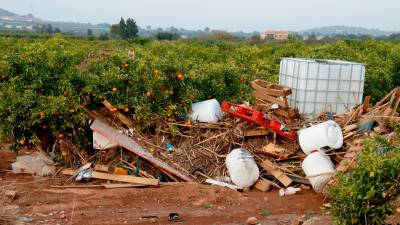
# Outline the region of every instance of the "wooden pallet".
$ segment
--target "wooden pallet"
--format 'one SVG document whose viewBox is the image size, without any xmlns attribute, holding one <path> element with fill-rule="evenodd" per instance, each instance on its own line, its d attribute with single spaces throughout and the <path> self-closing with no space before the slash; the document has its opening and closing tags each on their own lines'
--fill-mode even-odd
<svg viewBox="0 0 400 225">
<path fill-rule="evenodd" d="M 273 109 L 272 112 L 277 114 L 290 119 L 296 116 L 297 113 L 295 109 L 289 107 L 287 98 L 292 92 L 290 88 L 281 85 L 273 84 L 268 83 L 267 81 L 257 79 L 253 81 L 252 80 L 251 85 L 253 89 L 252 95 L 256 98 L 263 101 L 273 104 L 276 104 L 280 107 L 277 109 Z"/>
</svg>

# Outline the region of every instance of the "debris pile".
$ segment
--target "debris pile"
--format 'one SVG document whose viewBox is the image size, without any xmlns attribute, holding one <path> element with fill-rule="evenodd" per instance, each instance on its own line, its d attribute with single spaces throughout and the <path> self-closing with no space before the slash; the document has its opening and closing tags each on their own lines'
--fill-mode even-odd
<svg viewBox="0 0 400 225">
<path fill-rule="evenodd" d="M 215 99 L 193 104 L 193 113 L 180 122 L 165 122 L 142 132 L 135 129 L 135 124 L 121 113 L 107 113 L 115 107 L 104 99 L 104 111 L 91 111 L 87 113 L 93 118 L 90 127 L 93 133 L 93 152 L 81 151 L 66 140 L 60 139 L 56 144 L 60 146 L 63 161 L 54 165 L 53 160 L 57 162 L 57 156 L 43 159 L 35 155 L 18 157 L 13 166 L 14 172 L 28 172 L 43 176 L 56 173 L 55 166 L 64 165 L 60 173 L 69 176 L 65 183 L 90 179 L 112 181 L 108 186 L 119 187 L 132 187 L 155 186 L 169 182 L 197 182 L 223 186 L 237 190 L 251 187 L 260 191 L 269 191 L 272 187 L 279 188 L 281 196 L 293 194 L 311 185 L 316 192 L 322 192 L 324 187 L 336 172 L 344 172 L 356 164 L 356 158 L 362 148 L 362 139 L 373 134 L 387 134 L 391 132 L 390 121 L 399 119 L 398 112 L 400 101 L 400 88 L 396 88 L 374 106 L 370 107 L 370 99 L 368 95 L 362 104 L 345 113 L 337 115 L 331 112 L 323 113 L 315 120 L 306 120 L 297 114 L 295 109 L 289 107 L 287 98 L 291 93 L 291 89 L 283 86 L 270 84 L 261 80 L 255 80 L 251 84 L 256 102 L 252 105 L 245 103 L 241 105 L 225 102 L 220 105 Z M 26 167 L 33 162 L 36 167 Z M 52 168 L 43 172 L 44 167 Z"/>
</svg>

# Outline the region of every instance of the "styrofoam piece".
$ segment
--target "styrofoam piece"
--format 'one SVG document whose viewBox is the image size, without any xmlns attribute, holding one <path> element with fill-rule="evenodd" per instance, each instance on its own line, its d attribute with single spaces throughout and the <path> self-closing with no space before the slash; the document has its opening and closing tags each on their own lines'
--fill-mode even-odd
<svg viewBox="0 0 400 225">
<path fill-rule="evenodd" d="M 110 139 L 104 136 L 97 132 L 93 132 L 93 148 L 96 149 L 107 149 L 115 147 L 118 145 L 116 142 L 114 142 Z"/>
<path fill-rule="evenodd" d="M 284 197 L 282 196 L 288 195 L 292 195 L 302 190 L 300 189 L 302 188 L 287 187 L 289 188 L 284 189 L 286 188 L 281 188 L 279 191 L 279 196 Z"/>
<path fill-rule="evenodd" d="M 302 168 L 304 172 L 309 180 L 313 188 L 317 193 L 321 193 L 327 183 L 331 178 L 334 175 L 335 171 L 334 165 L 329 157 L 324 152 L 320 151 L 315 151 L 307 156 L 302 163 Z"/>
<path fill-rule="evenodd" d="M 215 123 L 222 119 L 223 118 L 223 114 L 219 103 L 216 99 L 211 99 L 205 101 L 194 103 L 192 105 L 192 112 L 189 116 L 192 120 L 200 122 Z"/>
<path fill-rule="evenodd" d="M 365 76 L 365 64 L 336 60 L 323 60 L 313 59 L 291 58 L 282 58 L 280 65 L 279 84 L 292 88 L 292 93 L 288 98 L 289 106 L 297 109 L 307 117 L 310 118 L 317 116 L 322 112 L 329 111 L 338 113 L 345 112 L 348 108 L 352 108 L 361 103 L 363 99 L 363 95 Z"/>
<path fill-rule="evenodd" d="M 237 148 L 239 149 L 235 149 L 228 154 L 226 158 L 226 164 L 228 171 L 233 183 L 238 186 L 243 188 L 252 186 L 259 178 L 259 169 L 252 155 L 246 150 L 242 148 Z"/>
<path fill-rule="evenodd" d="M 343 143 L 343 136 L 342 131 L 339 125 L 335 121 L 329 120 L 324 122 L 308 128 L 302 129 L 298 131 L 298 137 L 300 146 L 303 151 L 307 156 L 310 152 L 314 150 L 318 150 L 324 147 L 328 147 L 331 149 L 338 149 L 342 147 Z"/>
</svg>

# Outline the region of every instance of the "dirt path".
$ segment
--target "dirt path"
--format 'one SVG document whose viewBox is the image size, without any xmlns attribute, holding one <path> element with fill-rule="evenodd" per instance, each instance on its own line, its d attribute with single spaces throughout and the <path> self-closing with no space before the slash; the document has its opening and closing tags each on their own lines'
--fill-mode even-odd
<svg viewBox="0 0 400 225">
<path fill-rule="evenodd" d="M 0 181 L 2 211 L 7 214 L 14 213 L 20 215 L 26 215 L 33 218 L 32 224 L 164 224 L 176 224 L 177 222 L 168 221 L 168 214 L 173 211 L 180 214 L 182 221 L 177 224 L 242 224 L 246 222 L 247 217 L 255 216 L 264 224 L 291 224 L 293 220 L 302 216 L 311 217 L 315 215 L 321 215 L 320 207 L 324 200 L 324 196 L 316 194 L 312 191 L 303 191 L 299 194 L 283 197 L 279 197 L 276 191 L 264 193 L 253 191 L 246 193 L 242 193 L 219 187 L 206 185 L 189 184 L 151 188 L 135 188 L 115 189 L 93 188 L 55 188 L 50 186 L 58 182 L 54 180 L 36 180 L 28 175 L 5 175 L 2 181 Z M 16 196 L 14 200 L 4 195 L 6 190 L 16 190 Z M 147 216 L 159 218 L 140 219 Z M 325 217 L 324 224 L 328 221 Z"/>
</svg>

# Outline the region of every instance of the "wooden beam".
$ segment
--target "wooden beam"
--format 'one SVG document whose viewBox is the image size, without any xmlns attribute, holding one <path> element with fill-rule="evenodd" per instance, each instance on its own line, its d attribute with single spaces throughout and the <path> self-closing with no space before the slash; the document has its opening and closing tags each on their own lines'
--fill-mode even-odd
<svg viewBox="0 0 400 225">
<path fill-rule="evenodd" d="M 118 119 L 123 123 L 130 129 L 133 129 L 134 128 L 134 124 L 131 120 L 121 113 L 117 111 L 118 112 L 115 112 Z M 105 99 L 103 102 L 103 105 L 109 110 L 110 110 L 114 107 Z"/>
<path fill-rule="evenodd" d="M 260 166 L 264 169 L 269 172 L 283 184 L 283 185 L 287 187 L 288 186 L 294 181 L 286 175 L 279 167 L 275 166 L 272 162 L 267 159 L 263 161 L 262 161 Z"/>
<path fill-rule="evenodd" d="M 141 147 L 138 143 L 131 138 L 126 135 L 121 133 L 116 129 L 110 126 L 99 120 L 96 120 L 92 123 L 91 128 L 92 130 L 99 133 L 117 143 L 121 146 L 134 153 L 145 159 L 154 165 L 180 178 L 185 181 L 193 181 L 190 177 L 175 169 L 170 166 L 164 162 L 156 158 L 145 149 Z"/>
<path fill-rule="evenodd" d="M 92 178 L 99 179 L 115 181 L 139 184 L 156 186 L 159 184 L 159 180 L 157 179 L 148 178 L 138 177 L 127 175 L 110 174 L 101 172 L 93 171 L 92 174 Z M 64 169 L 61 174 L 68 175 L 74 175 L 76 172 L 76 170 L 70 169 Z"/>
</svg>

